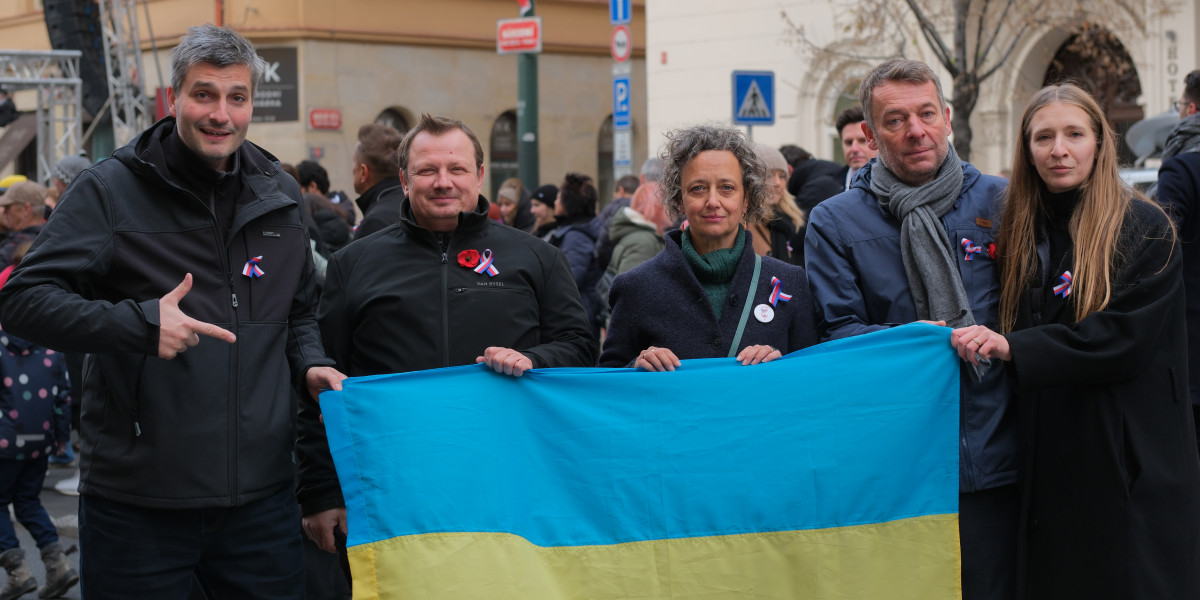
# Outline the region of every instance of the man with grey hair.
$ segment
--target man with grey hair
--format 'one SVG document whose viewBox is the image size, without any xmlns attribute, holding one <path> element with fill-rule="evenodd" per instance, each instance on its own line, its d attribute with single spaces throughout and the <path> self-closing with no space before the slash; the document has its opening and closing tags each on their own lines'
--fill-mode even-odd
<svg viewBox="0 0 1200 600">
<path fill-rule="evenodd" d="M 642 165 L 639 178 L 641 184 L 656 183 L 661 180 L 664 170 L 664 163 L 662 159 L 658 157 L 650 157 Z"/>
<path fill-rule="evenodd" d="M 12 264 L 19 245 L 30 243 L 37 237 L 45 224 L 44 203 L 48 190 L 36 182 L 30 181 L 24 181 L 13 184 L 0 198 L 0 223 L 9 231 L 0 242 L 0 264 L 6 266 Z"/>
<path fill-rule="evenodd" d="M 304 597 L 304 564 L 292 464 L 297 393 L 315 395 L 321 388 L 340 388 L 341 375 L 325 355 L 315 317 L 316 277 L 299 209 L 300 189 L 272 155 L 245 140 L 253 109 L 253 92 L 265 66 L 250 42 L 230 29 L 208 25 L 190 28 L 172 54 L 172 83 L 167 95 L 170 113 L 108 159 L 78 174 L 49 222 L 0 293 L 0 319 L 6 330 L 51 348 L 89 354 L 82 387 L 80 531 L 82 590 L 86 599 L 185 598 L 196 581 L 213 597 L 293 598 Z"/>
<path fill-rule="evenodd" d="M 996 327 L 999 286 L 993 240 L 998 228 L 999 209 L 1005 183 L 1000 178 L 983 175 L 973 166 L 960 160 L 949 142 L 950 118 L 939 80 L 926 64 L 895 58 L 875 68 L 860 88 L 869 146 L 878 151 L 878 159 L 863 166 L 847 191 L 817 205 L 811 212 L 805 243 L 805 265 L 821 317 L 819 327 L 823 339 L 844 338 L 918 321 L 953 327 L 979 323 Z M 963 596 L 964 600 L 1015 598 L 1018 508 L 1015 414 L 1009 403 L 1009 384 L 1002 366 L 974 368 L 965 362 L 960 365 L 960 492 L 959 511 Z"/>
</svg>

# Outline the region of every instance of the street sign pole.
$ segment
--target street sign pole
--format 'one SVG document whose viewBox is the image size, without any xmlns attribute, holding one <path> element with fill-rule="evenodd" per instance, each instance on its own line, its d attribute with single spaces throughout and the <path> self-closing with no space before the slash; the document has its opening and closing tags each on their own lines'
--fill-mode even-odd
<svg viewBox="0 0 1200 600">
<path fill-rule="evenodd" d="M 518 56 L 518 93 L 517 116 L 518 144 L 518 177 L 527 189 L 535 189 L 541 185 L 539 170 L 540 161 L 538 139 L 538 65 L 536 53 L 523 53 Z M 522 16 L 535 17 L 536 0 L 530 0 L 530 10 Z"/>
<path fill-rule="evenodd" d="M 610 24 L 614 26 L 610 40 L 610 50 L 614 60 L 613 67 L 613 182 L 624 176 L 633 174 L 631 117 L 632 107 L 632 70 L 629 61 L 632 53 L 633 39 L 628 25 L 631 21 L 631 0 L 609 0 Z"/>
<path fill-rule="evenodd" d="M 747 129 L 747 139 L 753 142 L 753 125 L 773 125 L 775 121 L 774 73 L 770 71 L 734 71 L 732 79 L 733 102 L 732 109 L 732 120 L 735 125 L 745 125 Z"/>
</svg>

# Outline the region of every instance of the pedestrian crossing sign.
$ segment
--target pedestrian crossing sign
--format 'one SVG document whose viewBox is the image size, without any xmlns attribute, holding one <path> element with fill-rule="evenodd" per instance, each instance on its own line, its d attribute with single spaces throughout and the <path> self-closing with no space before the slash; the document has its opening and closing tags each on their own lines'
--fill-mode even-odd
<svg viewBox="0 0 1200 600">
<path fill-rule="evenodd" d="M 733 123 L 739 125 L 773 125 L 775 120 L 774 74 L 772 71 L 734 71 L 732 78 L 733 100 Z"/>
</svg>

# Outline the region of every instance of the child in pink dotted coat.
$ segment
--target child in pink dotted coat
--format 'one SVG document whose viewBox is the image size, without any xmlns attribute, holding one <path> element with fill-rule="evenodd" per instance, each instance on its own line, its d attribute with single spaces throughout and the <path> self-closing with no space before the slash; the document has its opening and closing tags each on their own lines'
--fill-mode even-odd
<svg viewBox="0 0 1200 600">
<path fill-rule="evenodd" d="M 69 384 L 64 355 L 0 331 L 0 565 L 8 569 L 9 579 L 0 597 L 14 597 L 37 588 L 37 583 L 24 564 L 24 552 L 19 546 L 7 507 L 11 504 L 16 517 L 32 536 L 41 552 L 51 580 L 72 584 L 78 578 L 63 559 L 58 567 L 64 573 L 55 573 L 51 563 L 57 563 L 63 554 L 55 528 L 39 500 L 50 454 L 63 451 L 69 440 L 70 411 Z"/>
</svg>

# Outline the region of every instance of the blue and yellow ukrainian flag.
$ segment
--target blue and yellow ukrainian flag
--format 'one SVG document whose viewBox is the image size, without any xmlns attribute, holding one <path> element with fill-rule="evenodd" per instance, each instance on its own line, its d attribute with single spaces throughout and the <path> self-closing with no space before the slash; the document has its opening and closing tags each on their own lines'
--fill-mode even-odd
<svg viewBox="0 0 1200 600">
<path fill-rule="evenodd" d="M 912 325 L 816 346 L 764 365 L 741 366 L 733 359 L 691 360 L 671 374 L 622 369 L 546 369 L 512 379 L 479 365 L 346 380 L 342 393 L 323 393 L 321 400 L 331 447 L 347 503 L 355 598 L 486 599 L 948 599 L 960 597 L 957 513 L 958 364 L 945 328 Z"/>
</svg>

